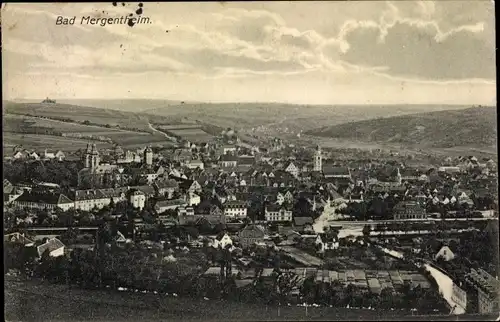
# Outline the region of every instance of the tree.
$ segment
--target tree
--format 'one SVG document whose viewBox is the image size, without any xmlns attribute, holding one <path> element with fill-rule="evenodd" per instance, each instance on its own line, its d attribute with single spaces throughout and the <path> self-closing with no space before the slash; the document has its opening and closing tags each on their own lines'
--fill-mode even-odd
<svg viewBox="0 0 500 322">
<path fill-rule="evenodd" d="M 371 227 L 369 225 L 365 225 L 362 232 L 364 233 L 362 234 L 366 237 L 369 237 L 371 232 Z"/>
<path fill-rule="evenodd" d="M 187 226 L 185 229 L 186 233 L 190 236 L 192 237 L 190 238 L 196 239 L 198 238 L 200 234 L 197 228 L 193 226 Z"/>
</svg>

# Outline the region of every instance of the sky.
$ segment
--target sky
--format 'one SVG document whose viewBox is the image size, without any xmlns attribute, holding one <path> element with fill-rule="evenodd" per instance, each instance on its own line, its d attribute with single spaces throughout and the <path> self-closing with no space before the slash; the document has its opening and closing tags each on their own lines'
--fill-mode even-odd
<svg viewBox="0 0 500 322">
<path fill-rule="evenodd" d="M 436 1 L 262 2 L 144 3 L 141 17 L 149 17 L 150 24 L 80 25 L 82 16 L 113 18 L 132 14 L 137 17 L 138 2 L 98 3 L 2 4 L 2 53 L 3 95 L 5 99 L 36 99 L 48 97 L 56 99 L 163 99 L 212 102 L 280 102 L 305 104 L 496 104 L 495 34 L 494 5 L 492 1 Z M 56 25 L 57 16 L 76 17 L 74 25 Z"/>
</svg>

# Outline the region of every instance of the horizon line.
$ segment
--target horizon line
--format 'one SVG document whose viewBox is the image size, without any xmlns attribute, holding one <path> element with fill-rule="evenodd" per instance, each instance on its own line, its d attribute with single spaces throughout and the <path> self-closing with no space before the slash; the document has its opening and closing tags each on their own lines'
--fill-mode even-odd
<svg viewBox="0 0 500 322">
<path fill-rule="evenodd" d="M 275 101 L 207 101 L 185 100 L 178 99 L 156 98 L 57 98 L 46 97 L 42 98 L 27 98 L 3 99 L 2 102 L 31 101 L 40 101 L 37 103 L 42 103 L 43 100 L 49 98 L 58 101 L 96 100 L 105 101 L 129 101 L 138 100 L 161 101 L 166 101 L 177 102 L 176 105 L 189 104 L 277 104 L 294 105 L 317 106 L 378 106 L 382 105 L 391 106 L 399 106 L 403 105 L 414 106 L 421 106 L 425 105 L 434 106 L 459 106 L 482 107 L 496 107 L 496 104 L 466 103 L 392 103 L 365 103 L 367 104 L 359 103 L 298 103 Z"/>
</svg>

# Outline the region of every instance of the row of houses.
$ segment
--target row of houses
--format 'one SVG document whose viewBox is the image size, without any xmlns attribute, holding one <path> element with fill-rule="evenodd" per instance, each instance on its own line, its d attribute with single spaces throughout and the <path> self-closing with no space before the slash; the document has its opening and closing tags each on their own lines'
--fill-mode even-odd
<svg viewBox="0 0 500 322">
<path fill-rule="evenodd" d="M 66 157 L 65 153 L 60 150 L 53 152 L 49 152 L 46 148 L 43 153 L 39 153 L 35 151 L 24 150 L 16 151 L 10 156 L 7 156 L 6 159 L 19 160 L 54 160 L 63 161 Z"/>
</svg>

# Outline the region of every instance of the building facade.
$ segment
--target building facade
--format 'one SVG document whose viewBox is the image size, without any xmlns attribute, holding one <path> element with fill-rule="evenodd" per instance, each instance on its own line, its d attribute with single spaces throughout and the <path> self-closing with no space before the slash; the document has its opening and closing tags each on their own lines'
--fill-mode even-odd
<svg viewBox="0 0 500 322">
<path fill-rule="evenodd" d="M 406 201 L 408 202 L 401 202 L 396 205 L 393 210 L 393 215 L 395 220 L 408 219 L 426 219 L 426 210 L 421 205 L 416 202 Z"/>
</svg>

